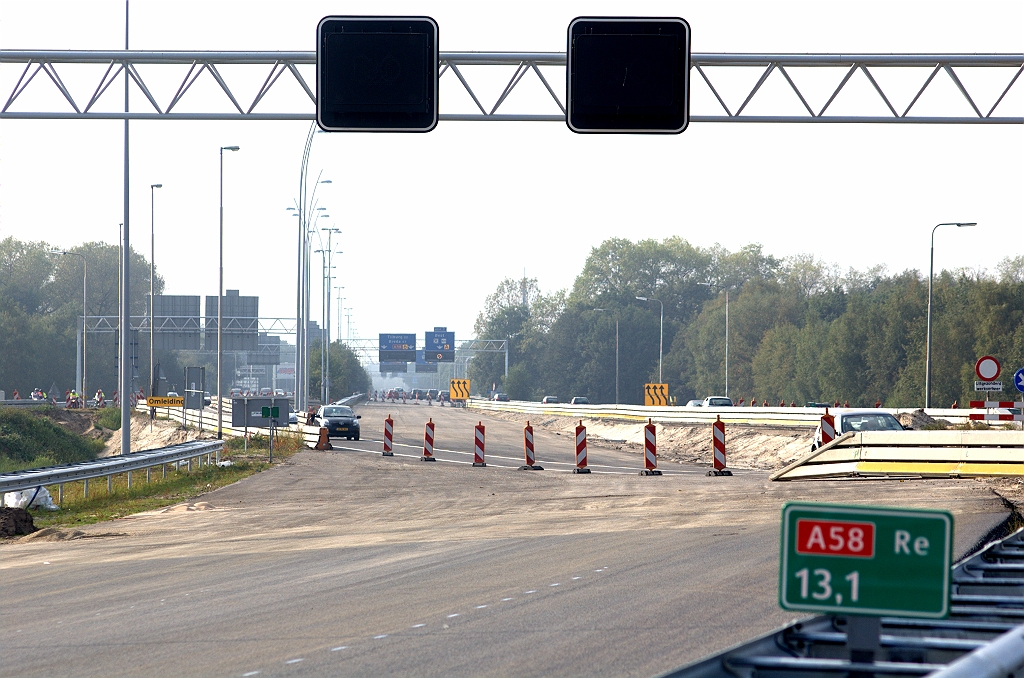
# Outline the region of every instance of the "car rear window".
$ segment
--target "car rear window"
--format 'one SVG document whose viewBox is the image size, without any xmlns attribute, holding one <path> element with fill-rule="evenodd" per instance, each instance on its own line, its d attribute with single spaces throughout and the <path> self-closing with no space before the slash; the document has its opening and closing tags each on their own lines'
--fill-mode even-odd
<svg viewBox="0 0 1024 678">
<path fill-rule="evenodd" d="M 353 410 L 348 407 L 328 407 L 324 409 L 323 416 L 330 417 L 350 417 L 354 415 Z"/>
<path fill-rule="evenodd" d="M 709 400 L 709 406 L 715 407 L 720 406 L 732 406 L 731 400 L 727 398 L 713 398 Z"/>
<path fill-rule="evenodd" d="M 843 433 L 852 431 L 856 432 L 865 431 L 884 431 L 888 430 L 899 431 L 903 429 L 899 422 L 891 415 L 887 413 L 872 413 L 870 414 L 856 414 L 843 417 L 842 430 Z"/>
</svg>

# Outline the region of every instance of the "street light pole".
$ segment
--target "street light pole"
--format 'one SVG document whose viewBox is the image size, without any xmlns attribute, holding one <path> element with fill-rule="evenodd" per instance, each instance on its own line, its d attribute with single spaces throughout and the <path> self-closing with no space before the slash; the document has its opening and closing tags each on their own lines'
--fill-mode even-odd
<svg viewBox="0 0 1024 678">
<path fill-rule="evenodd" d="M 62 250 L 51 250 L 51 253 L 58 254 L 65 256 L 74 256 L 81 257 L 83 262 L 83 313 L 82 330 L 81 353 L 76 359 L 80 366 L 78 384 L 83 400 L 87 400 L 86 391 L 86 359 L 87 337 L 87 259 L 84 254 Z"/>
<path fill-rule="evenodd" d="M 927 315 L 926 346 L 925 408 L 931 408 L 931 360 L 932 294 L 934 259 L 934 241 L 935 231 L 941 226 L 971 227 L 976 225 L 976 222 L 946 222 L 935 225 L 931 232 L 930 262 L 929 273 Z"/>
<path fill-rule="evenodd" d="M 150 343 L 150 370 L 151 374 L 150 395 L 156 395 L 158 379 L 155 363 L 154 352 L 155 343 L 154 339 L 155 329 L 154 323 L 155 317 L 154 313 L 155 293 L 154 281 L 155 277 L 155 189 L 162 188 L 162 184 L 151 184 L 151 257 L 150 292 L 149 315 Z"/>
<path fill-rule="evenodd" d="M 619 320 L 617 312 L 615 315 L 615 394 L 615 404 L 619 405 Z M 595 311 L 602 312 L 608 312 L 608 309 L 596 308 Z"/>
<path fill-rule="evenodd" d="M 663 340 L 664 318 L 664 306 L 662 301 L 657 299 L 640 296 L 636 296 L 636 300 L 649 301 L 658 301 L 661 307 L 660 322 L 659 351 L 659 383 L 663 383 L 662 365 L 663 357 Z"/>
<path fill-rule="evenodd" d="M 222 330 L 223 319 L 222 310 L 224 292 L 223 271 L 223 158 L 223 151 L 239 151 L 239 146 L 220 147 L 220 199 L 219 222 L 219 278 L 217 311 L 218 315 L 217 324 L 217 396 L 218 426 L 217 435 L 218 439 L 222 439 L 223 433 L 222 367 L 223 359 Z"/>
</svg>

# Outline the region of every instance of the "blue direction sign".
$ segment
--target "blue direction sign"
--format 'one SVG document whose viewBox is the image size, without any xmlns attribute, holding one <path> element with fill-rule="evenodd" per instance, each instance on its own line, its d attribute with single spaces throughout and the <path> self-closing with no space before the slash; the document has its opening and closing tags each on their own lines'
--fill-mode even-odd
<svg viewBox="0 0 1024 678">
<path fill-rule="evenodd" d="M 1020 368 L 1022 369 L 1017 370 L 1013 378 L 1016 389 L 1020 392 L 1024 393 L 1024 368 Z"/>
<path fill-rule="evenodd" d="M 394 334 L 380 333 L 379 338 L 379 363 L 396 362 L 416 362 L 416 339 L 415 334 Z"/>
<path fill-rule="evenodd" d="M 455 358 L 455 333 L 447 331 L 446 327 L 435 327 L 433 331 L 429 331 L 425 332 L 425 346 L 424 357 L 429 362 L 454 362 Z"/>
</svg>

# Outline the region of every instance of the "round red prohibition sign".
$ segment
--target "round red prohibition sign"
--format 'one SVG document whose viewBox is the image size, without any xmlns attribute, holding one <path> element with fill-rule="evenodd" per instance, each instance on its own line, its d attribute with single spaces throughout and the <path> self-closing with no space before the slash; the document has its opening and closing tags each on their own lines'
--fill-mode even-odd
<svg viewBox="0 0 1024 678">
<path fill-rule="evenodd" d="M 991 381 L 997 379 L 1001 372 L 1001 365 L 993 356 L 983 356 L 976 362 L 975 370 L 978 378 L 984 381 Z"/>
</svg>

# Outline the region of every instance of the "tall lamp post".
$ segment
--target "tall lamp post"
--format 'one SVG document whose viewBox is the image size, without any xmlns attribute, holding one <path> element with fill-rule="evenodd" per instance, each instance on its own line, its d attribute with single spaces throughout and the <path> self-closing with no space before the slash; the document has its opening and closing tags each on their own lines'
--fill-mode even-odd
<svg viewBox="0 0 1024 678">
<path fill-rule="evenodd" d="M 151 260 L 150 283 L 149 321 L 150 331 L 150 368 L 151 374 L 150 395 L 156 395 L 158 379 L 155 363 L 154 341 L 155 327 L 154 323 L 155 317 L 154 313 L 155 291 L 154 281 L 155 277 L 155 189 L 162 188 L 162 184 L 151 184 Z"/>
<path fill-rule="evenodd" d="M 50 250 L 54 254 L 59 254 L 65 256 L 76 256 L 81 258 L 83 262 L 83 312 L 82 333 L 81 352 L 75 362 L 79 361 L 79 386 L 83 400 L 87 400 L 86 389 L 86 358 L 87 336 L 87 259 L 84 254 L 62 250 Z"/>
<path fill-rule="evenodd" d="M 931 240 L 928 294 L 927 317 L 926 346 L 926 363 L 925 408 L 931 408 L 931 341 L 932 333 L 931 329 L 932 325 L 932 291 L 934 260 L 934 243 L 935 231 L 941 226 L 955 226 L 959 228 L 977 226 L 976 222 L 948 222 L 935 225 L 931 232 Z"/>
<path fill-rule="evenodd" d="M 617 312 L 615 315 L 615 404 L 619 405 L 619 320 Z M 593 309 L 598 312 L 610 312 L 610 309 L 598 308 Z"/>
<path fill-rule="evenodd" d="M 725 295 L 726 302 L 725 307 L 725 391 L 724 396 L 729 397 L 729 309 L 729 289 L 725 288 Z M 716 288 L 711 282 L 699 282 L 696 284 L 706 286 L 713 289 Z"/>
<path fill-rule="evenodd" d="M 663 347 L 664 312 L 664 306 L 662 301 L 657 299 L 640 296 L 636 296 L 635 299 L 643 301 L 657 301 L 661 306 L 661 315 L 659 345 L 659 383 L 663 383 L 662 369 Z"/>
<path fill-rule="evenodd" d="M 223 356 L 222 333 L 222 310 L 224 290 L 223 271 L 223 167 L 223 152 L 226 150 L 234 152 L 239 150 L 239 146 L 220 147 L 220 198 L 219 231 L 219 278 L 217 311 L 218 315 L 217 324 L 217 397 L 218 425 L 217 438 L 222 440 L 223 430 L 222 371 Z"/>
</svg>

